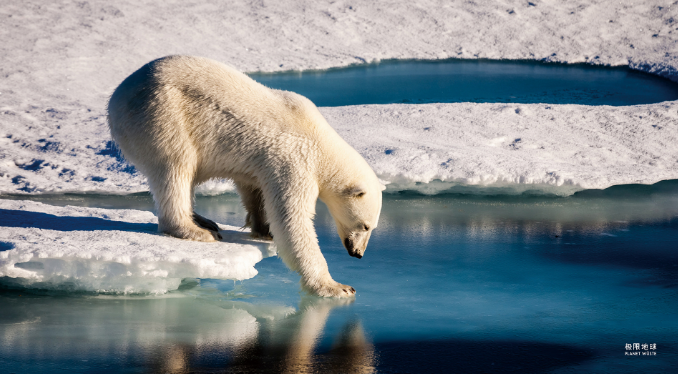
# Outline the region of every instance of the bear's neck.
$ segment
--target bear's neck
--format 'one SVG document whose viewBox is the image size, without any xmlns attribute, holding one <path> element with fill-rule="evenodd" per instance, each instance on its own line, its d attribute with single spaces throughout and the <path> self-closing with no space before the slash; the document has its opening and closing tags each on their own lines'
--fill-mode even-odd
<svg viewBox="0 0 678 374">
<path fill-rule="evenodd" d="M 319 137 L 318 142 L 319 155 L 316 167 L 319 191 L 321 198 L 324 193 L 335 193 L 342 191 L 357 179 L 361 179 L 357 176 L 359 170 L 363 170 L 365 162 L 358 152 L 347 143 L 328 125 L 329 131 L 325 136 Z"/>
</svg>

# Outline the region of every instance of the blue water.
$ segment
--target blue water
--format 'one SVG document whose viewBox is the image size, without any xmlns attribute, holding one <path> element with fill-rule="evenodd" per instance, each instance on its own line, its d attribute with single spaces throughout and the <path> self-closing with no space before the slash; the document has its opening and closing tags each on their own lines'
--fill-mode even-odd
<svg viewBox="0 0 678 374">
<path fill-rule="evenodd" d="M 520 61 L 445 60 L 441 61 L 392 61 L 319 71 L 290 72 L 269 74 L 261 73 L 249 74 L 252 78 L 272 88 L 294 91 L 308 97 L 318 106 L 335 106 L 368 104 L 477 102 L 576 104 L 621 106 L 654 103 L 678 99 L 678 85 L 666 79 L 622 67 L 611 68 L 578 64 L 573 65 Z"/>
<path fill-rule="evenodd" d="M 678 185 L 672 181 L 652 186 L 625 186 L 602 191 L 587 191 L 571 197 L 443 195 L 428 197 L 408 192 L 386 196 L 380 222 L 362 259 L 350 257 L 340 242 L 325 206 L 319 203 L 316 224 L 320 244 L 334 278 L 357 289 L 355 301 L 319 299 L 300 294 L 297 274 L 288 270 L 277 257 L 268 258 L 257 264 L 258 276 L 242 282 L 203 279 L 189 280 L 168 298 L 45 294 L 10 289 L 0 293 L 0 372 L 263 372 L 471 372 L 608 372 L 612 373 L 671 372 L 678 366 L 678 251 Z M 117 208 L 152 209 L 149 195 L 123 197 L 76 195 L 32 197 L 49 203 Z M 226 224 L 243 225 L 245 214 L 236 195 L 197 198 L 197 211 Z M 655 350 L 626 351 L 625 344 L 656 344 Z M 651 352 L 656 356 L 626 356 L 625 352 Z"/>
</svg>

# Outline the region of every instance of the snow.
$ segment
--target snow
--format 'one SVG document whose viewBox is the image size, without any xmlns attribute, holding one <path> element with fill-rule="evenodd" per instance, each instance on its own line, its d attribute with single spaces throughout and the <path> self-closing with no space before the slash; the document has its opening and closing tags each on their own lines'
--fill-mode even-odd
<svg viewBox="0 0 678 374">
<path fill-rule="evenodd" d="M 107 293 L 142 293 L 161 294 L 177 288 L 183 278 L 212 278 L 241 280 L 251 278 L 257 274 L 254 265 L 262 259 L 275 254 L 269 242 L 250 239 L 248 233 L 234 227 L 221 225 L 223 242 L 206 243 L 181 240 L 157 233 L 157 220 L 152 213 L 133 210 L 116 210 L 67 206 L 58 207 L 30 201 L 12 200 L 0 200 L 0 275 L 4 282 L 33 288 L 88 291 Z"/>
<path fill-rule="evenodd" d="M 628 66 L 678 80 L 678 47 L 674 19 L 678 19 L 677 6 L 665 1 L 602 1 L 546 2 L 541 1 L 441 2 L 419 0 L 382 2 L 305 1 L 204 3 L 169 1 L 160 3 L 121 1 L 57 2 L 27 1 L 7 3 L 0 10 L 2 45 L 0 92 L 0 193 L 87 192 L 128 193 L 148 190 L 144 178 L 118 156 L 108 134 L 104 110 L 108 95 L 125 77 L 149 60 L 175 53 L 200 55 L 223 61 L 245 71 L 275 71 L 295 69 L 317 69 L 396 58 L 438 59 L 458 58 L 521 59 Z M 571 106 L 459 104 L 412 106 L 393 105 L 323 109 L 330 123 L 367 159 L 392 190 L 415 188 L 429 193 L 455 185 L 505 187 L 518 191 L 532 189 L 565 194 L 584 188 L 602 188 L 621 183 L 650 183 L 678 177 L 675 149 L 669 140 L 676 137 L 675 101 L 660 104 L 622 108 Z M 213 181 L 199 189 L 199 193 L 216 194 L 234 190 L 226 181 Z M 427 133 L 416 132 L 418 128 L 435 127 Z M 419 118 L 396 114 L 418 112 Z"/>
<path fill-rule="evenodd" d="M 484 104 L 461 103 L 455 104 L 394 105 L 382 106 L 357 106 L 345 108 L 323 108 L 322 112 L 343 137 L 363 155 L 381 179 L 389 183 L 388 190 L 412 189 L 431 194 L 454 187 L 457 191 L 483 193 L 518 193 L 528 190 L 567 195 L 582 189 L 602 189 L 613 185 L 633 183 L 652 184 L 665 179 L 676 179 L 678 175 L 678 111 L 673 103 L 621 107 L 536 104 Z"/>
</svg>

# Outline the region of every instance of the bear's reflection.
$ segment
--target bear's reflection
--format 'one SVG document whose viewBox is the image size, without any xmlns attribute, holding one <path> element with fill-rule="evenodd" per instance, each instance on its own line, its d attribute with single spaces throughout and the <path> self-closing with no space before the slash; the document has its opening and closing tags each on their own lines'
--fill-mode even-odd
<svg viewBox="0 0 678 374">
<path fill-rule="evenodd" d="M 206 352 L 198 352 L 195 345 L 176 345 L 165 349 L 163 353 L 153 356 L 157 359 L 151 364 L 152 372 L 173 373 L 185 373 L 204 370 L 216 370 L 227 372 L 238 372 L 257 373 L 261 372 L 288 373 L 315 373 L 322 372 L 335 373 L 374 373 L 375 358 L 374 347 L 367 341 L 360 321 L 348 321 L 335 339 L 330 349 L 325 352 L 317 352 L 320 341 L 324 334 L 326 322 L 333 309 L 351 304 L 354 300 L 338 299 L 324 299 L 312 297 L 303 297 L 300 303 L 299 310 L 281 319 L 271 319 L 270 311 L 257 314 L 257 309 L 237 302 L 223 302 L 221 306 L 225 308 L 239 306 L 255 314 L 259 325 L 259 335 L 237 346 L 212 347 L 211 357 L 218 356 L 221 352 L 231 357 L 222 368 L 216 368 L 200 359 Z"/>
<path fill-rule="evenodd" d="M 213 296 L 149 298 L 145 297 L 64 297 L 36 296 L 0 291 L 0 357 L 12 357 L 18 362 L 23 362 L 22 370 L 28 370 L 24 363 L 30 362 L 38 368 L 48 365 L 56 365 L 73 371 L 96 372 L 103 367 L 114 370 L 172 373 L 205 372 L 269 372 L 292 373 L 317 372 L 369 373 L 374 371 L 375 359 L 374 348 L 367 340 L 359 321 L 349 319 L 338 333 L 336 327 L 326 328 L 328 318 L 334 309 L 349 305 L 353 301 L 302 297 L 298 308 L 223 300 Z"/>
</svg>

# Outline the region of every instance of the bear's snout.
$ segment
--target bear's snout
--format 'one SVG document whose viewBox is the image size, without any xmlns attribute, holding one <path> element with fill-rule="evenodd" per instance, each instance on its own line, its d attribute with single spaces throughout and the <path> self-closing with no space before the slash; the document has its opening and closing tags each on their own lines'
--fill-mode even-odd
<svg viewBox="0 0 678 374">
<path fill-rule="evenodd" d="M 351 237 L 348 237 L 344 239 L 344 245 L 348 252 L 350 256 L 355 257 L 359 259 L 363 257 L 362 253 L 357 249 L 355 247 L 354 242 Z"/>
</svg>

